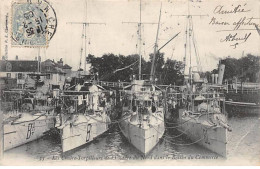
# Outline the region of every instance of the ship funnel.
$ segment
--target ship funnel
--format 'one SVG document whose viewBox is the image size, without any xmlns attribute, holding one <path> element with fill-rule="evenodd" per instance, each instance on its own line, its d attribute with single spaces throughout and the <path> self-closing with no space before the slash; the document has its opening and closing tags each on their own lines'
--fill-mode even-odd
<svg viewBox="0 0 260 169">
<path fill-rule="evenodd" d="M 215 80 L 215 84 L 218 84 L 218 74 L 214 74 Z"/>
<path fill-rule="evenodd" d="M 225 68 L 225 65 L 224 64 L 220 64 L 219 68 L 218 79 L 218 84 L 221 85 L 223 81 L 224 72 Z"/>
<path fill-rule="evenodd" d="M 214 74 L 211 74 L 211 83 L 214 84 Z"/>
</svg>

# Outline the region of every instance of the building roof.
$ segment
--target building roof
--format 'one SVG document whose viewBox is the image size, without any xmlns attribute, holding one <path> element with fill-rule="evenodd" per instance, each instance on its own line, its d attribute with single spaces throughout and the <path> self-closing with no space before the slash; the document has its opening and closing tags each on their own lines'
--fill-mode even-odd
<svg viewBox="0 0 260 169">
<path fill-rule="evenodd" d="M 66 64 L 61 68 L 66 69 L 71 69 L 72 67 L 67 64 Z"/>
<path fill-rule="evenodd" d="M 62 69 L 58 67 L 58 64 L 57 64 L 53 61 L 49 59 L 47 59 L 47 60 L 41 63 L 41 72 L 46 73 L 59 73 L 64 74 L 64 71 Z"/>
<path fill-rule="evenodd" d="M 38 70 L 38 61 L 32 60 L 0 60 L 0 71 L 3 72 L 37 72 Z"/>
</svg>

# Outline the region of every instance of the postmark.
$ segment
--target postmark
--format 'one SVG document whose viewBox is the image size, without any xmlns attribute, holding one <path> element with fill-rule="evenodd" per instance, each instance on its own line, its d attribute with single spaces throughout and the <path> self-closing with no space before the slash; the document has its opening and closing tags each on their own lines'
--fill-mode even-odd
<svg viewBox="0 0 260 169">
<path fill-rule="evenodd" d="M 47 47 L 49 42 L 52 38 L 56 32 L 57 24 L 56 14 L 54 10 L 48 2 L 44 0 L 40 0 L 35 3 L 28 2 L 26 3 L 12 3 L 12 25 L 11 40 L 12 46 L 25 47 Z"/>
</svg>

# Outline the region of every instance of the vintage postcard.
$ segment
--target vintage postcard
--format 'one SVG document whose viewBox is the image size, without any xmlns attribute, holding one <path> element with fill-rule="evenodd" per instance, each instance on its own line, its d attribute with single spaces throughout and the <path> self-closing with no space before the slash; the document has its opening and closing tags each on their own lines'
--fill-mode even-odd
<svg viewBox="0 0 260 169">
<path fill-rule="evenodd" d="M 162 165 L 260 165 L 260 0 L 254 0 L 48 0 L 1 0 L 0 17 L 0 90 L 1 94 L 0 127 L 0 164 L 5 165 Z"/>
</svg>

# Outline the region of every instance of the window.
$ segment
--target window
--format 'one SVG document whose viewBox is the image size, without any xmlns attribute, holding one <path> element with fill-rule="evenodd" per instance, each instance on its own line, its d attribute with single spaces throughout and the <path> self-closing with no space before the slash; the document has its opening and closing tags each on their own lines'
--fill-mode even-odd
<svg viewBox="0 0 260 169">
<path fill-rule="evenodd" d="M 23 74 L 22 73 L 18 73 L 18 79 L 22 79 L 23 78 Z"/>
<path fill-rule="evenodd" d="M 143 88 L 142 86 L 141 91 L 146 91 L 146 88 Z"/>
<path fill-rule="evenodd" d="M 46 79 L 51 80 L 52 80 L 53 76 L 52 74 L 47 74 L 46 77 Z"/>
<path fill-rule="evenodd" d="M 151 101 L 145 101 L 145 107 L 150 107 L 151 105 Z"/>
<path fill-rule="evenodd" d="M 7 73 L 7 78 L 11 78 L 11 73 Z"/>
<path fill-rule="evenodd" d="M 51 79 L 51 75 L 49 74 L 47 74 L 46 77 L 46 79 Z"/>
<path fill-rule="evenodd" d="M 18 88 L 21 89 L 23 88 L 23 85 L 22 84 L 18 84 Z"/>
<path fill-rule="evenodd" d="M 47 65 L 47 71 L 50 71 L 51 70 L 49 65 L 48 67 Z"/>
</svg>

